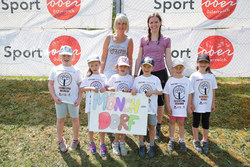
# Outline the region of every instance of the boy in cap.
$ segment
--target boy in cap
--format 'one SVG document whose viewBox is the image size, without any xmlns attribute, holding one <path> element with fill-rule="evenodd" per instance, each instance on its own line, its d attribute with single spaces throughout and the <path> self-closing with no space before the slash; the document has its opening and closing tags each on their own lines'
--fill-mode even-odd
<svg viewBox="0 0 250 167">
<path fill-rule="evenodd" d="M 158 95 L 162 95 L 162 88 L 161 83 L 159 78 L 151 74 L 152 71 L 154 67 L 154 60 L 150 57 L 146 57 L 142 60 L 141 64 L 141 68 L 143 73 L 141 76 L 135 78 L 132 91 L 131 90 L 132 95 L 136 95 L 137 91 L 139 93 L 145 94 L 149 99 L 148 121 L 149 136 L 150 140 L 150 145 L 148 155 L 150 157 L 154 157 L 155 155 L 154 147 L 155 133 L 155 128 L 157 123 L 156 118 L 158 103 L 157 105 Z M 146 153 L 146 147 L 143 141 L 143 136 L 139 134 L 139 142 L 140 140 L 139 155 L 140 157 L 144 157 Z"/>
<path fill-rule="evenodd" d="M 69 149 L 67 146 L 66 141 L 63 137 L 63 130 L 67 112 L 69 112 L 72 121 L 73 131 L 74 137 L 73 135 L 73 140 L 71 145 L 70 150 L 75 150 L 79 144 L 78 136 L 79 132 L 79 106 L 82 99 L 82 94 L 80 90 L 79 92 L 79 87 L 81 83 L 82 79 L 80 70 L 72 65 L 73 56 L 73 52 L 70 46 L 65 45 L 60 48 L 59 54 L 62 64 L 53 68 L 50 73 L 49 77 L 49 81 L 48 85 L 50 93 L 55 102 L 56 111 L 57 117 L 57 121 L 56 125 L 57 129 L 57 134 L 60 151 L 65 152 Z"/>
<path fill-rule="evenodd" d="M 187 151 L 186 145 L 184 141 L 184 121 L 186 116 L 187 118 L 187 113 L 191 114 L 192 112 L 190 107 L 191 101 L 191 93 L 193 93 L 193 90 L 190 82 L 189 79 L 182 75 L 185 68 L 184 63 L 182 59 L 175 59 L 172 65 L 173 77 L 170 78 L 167 82 L 164 88 L 163 92 L 165 95 L 165 100 L 169 117 L 169 127 L 170 139 L 168 145 L 168 149 L 173 152 L 174 148 L 175 140 L 174 136 L 175 130 L 175 125 L 176 119 L 177 119 L 179 130 L 179 143 L 180 149 L 183 153 Z"/>
</svg>

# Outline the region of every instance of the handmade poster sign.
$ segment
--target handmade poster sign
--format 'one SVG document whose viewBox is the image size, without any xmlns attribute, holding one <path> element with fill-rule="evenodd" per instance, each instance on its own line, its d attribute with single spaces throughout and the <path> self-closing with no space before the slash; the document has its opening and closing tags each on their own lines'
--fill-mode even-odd
<svg viewBox="0 0 250 167">
<path fill-rule="evenodd" d="M 91 97 L 90 121 L 90 125 L 89 127 L 90 131 L 101 132 L 121 133 L 125 134 L 146 135 L 147 122 L 148 112 L 148 99 L 145 95 L 141 94 L 137 94 L 136 96 L 131 95 L 131 93 L 116 92 L 112 92 L 96 93 L 92 92 Z"/>
</svg>

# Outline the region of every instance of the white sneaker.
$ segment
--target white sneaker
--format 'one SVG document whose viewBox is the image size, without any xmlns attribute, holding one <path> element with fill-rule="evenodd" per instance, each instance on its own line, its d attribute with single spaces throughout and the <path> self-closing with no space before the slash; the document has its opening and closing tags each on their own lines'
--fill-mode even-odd
<svg viewBox="0 0 250 167">
<path fill-rule="evenodd" d="M 119 156 L 120 155 L 119 144 L 120 143 L 112 143 L 113 153 L 114 155 Z"/>
<path fill-rule="evenodd" d="M 122 156 L 126 156 L 127 155 L 127 151 L 125 145 L 125 143 L 121 143 L 123 144 L 120 143 L 120 147 L 121 154 Z"/>
<path fill-rule="evenodd" d="M 62 140 L 58 142 L 59 146 L 61 152 L 67 152 L 68 149 L 66 143 L 66 141 L 63 137 Z"/>
</svg>

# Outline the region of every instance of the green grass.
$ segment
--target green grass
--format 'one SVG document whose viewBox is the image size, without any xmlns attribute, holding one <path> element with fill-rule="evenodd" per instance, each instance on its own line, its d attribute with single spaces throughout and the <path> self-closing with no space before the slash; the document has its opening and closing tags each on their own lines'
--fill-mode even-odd
<svg viewBox="0 0 250 167">
<path fill-rule="evenodd" d="M 192 119 L 190 115 L 186 120 L 185 125 L 185 137 L 188 149 L 188 153 L 181 153 L 176 143 L 176 151 L 171 153 L 167 149 L 167 143 L 169 139 L 168 126 L 168 118 L 165 114 L 162 128 L 164 136 L 162 141 L 156 143 L 156 157 L 152 158 L 139 158 L 138 153 L 138 138 L 129 134 L 126 139 L 126 146 L 129 152 L 127 156 L 123 157 L 117 157 L 112 154 L 111 143 L 114 140 L 111 134 L 106 135 L 106 141 L 108 148 L 108 155 L 102 158 L 99 154 L 91 155 L 89 151 L 87 127 L 87 118 L 84 112 L 84 99 L 81 104 L 80 109 L 80 136 L 81 146 L 76 152 L 61 153 L 58 151 L 56 129 L 56 117 L 54 104 L 47 89 L 47 77 L 0 77 L 0 166 L 130 166 L 205 166 L 249 166 L 249 141 L 250 99 L 250 78 L 217 78 L 219 88 L 216 92 L 216 111 L 211 114 L 211 123 L 209 134 L 210 152 L 207 156 L 196 153 L 192 146 L 192 133 L 191 131 Z M 72 137 L 72 133 L 71 120 L 67 118 L 64 131 L 64 135 L 69 146 Z M 95 134 L 95 141 L 99 144 L 99 139 L 98 134 Z M 178 134 L 176 130 L 176 140 Z M 100 146 L 97 146 L 98 151 Z"/>
</svg>

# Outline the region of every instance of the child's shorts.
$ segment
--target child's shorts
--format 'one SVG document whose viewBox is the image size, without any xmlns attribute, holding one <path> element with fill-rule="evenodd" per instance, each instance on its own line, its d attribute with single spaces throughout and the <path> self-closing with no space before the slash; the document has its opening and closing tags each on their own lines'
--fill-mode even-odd
<svg viewBox="0 0 250 167">
<path fill-rule="evenodd" d="M 65 118 L 67 113 L 68 111 L 69 113 L 71 118 L 79 118 L 79 106 L 75 106 L 72 104 L 64 103 L 56 104 L 55 102 L 55 105 L 57 116 L 58 119 L 63 118 Z"/>
<path fill-rule="evenodd" d="M 148 124 L 156 126 L 157 124 L 156 118 L 156 114 L 154 115 L 148 114 Z"/>
<path fill-rule="evenodd" d="M 181 117 L 169 116 L 170 120 L 176 120 L 177 117 L 177 120 L 182 121 L 186 120 L 185 119 L 185 117 Z"/>
</svg>

